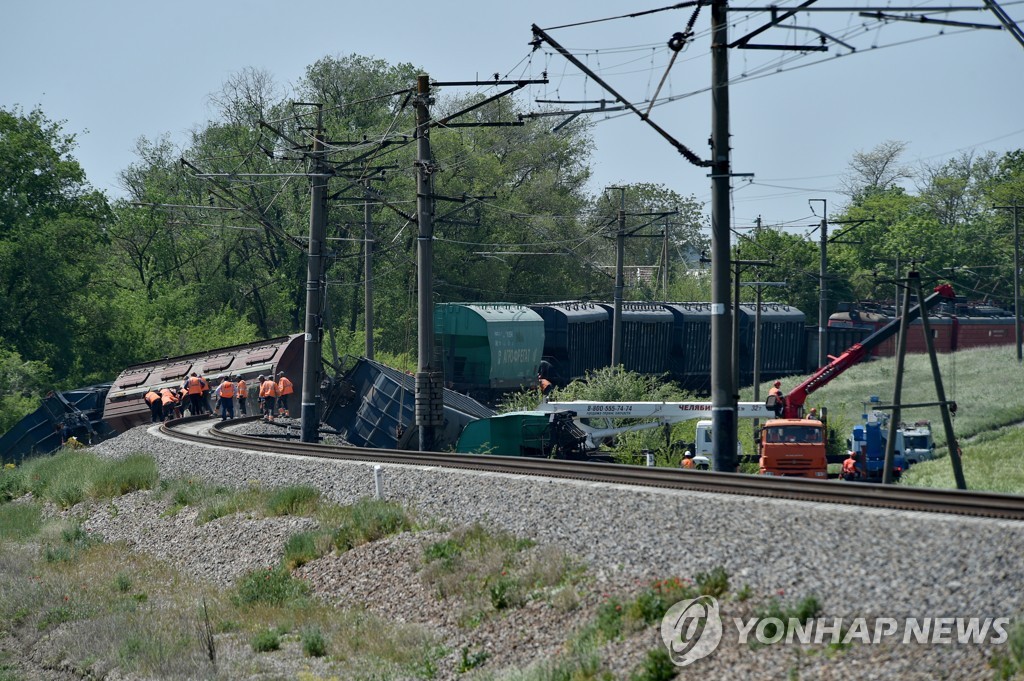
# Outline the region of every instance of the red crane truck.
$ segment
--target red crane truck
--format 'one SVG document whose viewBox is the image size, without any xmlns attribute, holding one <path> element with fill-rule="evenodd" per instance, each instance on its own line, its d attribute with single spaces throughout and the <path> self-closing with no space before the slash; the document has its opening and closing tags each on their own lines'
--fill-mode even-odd
<svg viewBox="0 0 1024 681">
<path fill-rule="evenodd" d="M 773 395 L 768 398 L 765 406 L 776 411 L 778 418 L 768 420 L 759 431 L 757 438 L 760 473 L 768 475 L 827 479 L 826 442 L 824 427 L 820 420 L 803 418 L 803 406 L 810 395 L 859 362 L 874 348 L 887 340 L 898 332 L 901 319 L 897 318 L 879 329 L 859 343 L 853 345 L 796 387 L 781 400 Z M 935 288 L 933 293 L 907 312 L 908 324 L 936 305 L 942 299 L 955 298 L 951 285 L 945 284 Z"/>
</svg>

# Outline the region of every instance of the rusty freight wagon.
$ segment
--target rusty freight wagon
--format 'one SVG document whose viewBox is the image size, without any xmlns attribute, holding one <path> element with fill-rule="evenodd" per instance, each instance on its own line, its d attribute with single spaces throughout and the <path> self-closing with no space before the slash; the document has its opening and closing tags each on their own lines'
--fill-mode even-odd
<svg viewBox="0 0 1024 681">
<path fill-rule="evenodd" d="M 241 376 L 249 386 L 250 415 L 254 413 L 255 400 L 258 393 L 257 376 L 284 373 L 294 384 L 293 400 L 298 400 L 302 390 L 304 335 L 297 334 L 289 336 L 144 363 L 126 368 L 117 378 L 107 394 L 103 418 L 115 431 L 122 432 L 132 427 L 150 422 L 150 410 L 142 398 L 149 388 L 178 388 L 192 372 L 205 376 L 214 389 L 222 378 Z M 292 405 L 293 414 L 298 412 L 298 403 Z"/>
</svg>

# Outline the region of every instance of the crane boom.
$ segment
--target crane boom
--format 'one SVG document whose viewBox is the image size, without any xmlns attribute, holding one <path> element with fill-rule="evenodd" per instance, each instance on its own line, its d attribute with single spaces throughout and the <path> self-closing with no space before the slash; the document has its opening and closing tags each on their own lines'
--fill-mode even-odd
<svg viewBox="0 0 1024 681">
<path fill-rule="evenodd" d="M 901 319 L 896 318 L 870 335 L 861 342 L 855 344 L 793 389 L 785 398 L 783 410 L 783 418 L 800 418 L 803 406 L 808 396 L 828 383 L 864 358 L 873 349 L 887 340 L 898 332 Z M 955 297 L 953 289 L 950 285 L 944 284 L 934 288 L 934 293 L 925 298 L 922 302 L 906 312 L 909 323 L 920 317 L 922 310 L 927 311 L 935 306 L 941 299 L 951 299 Z"/>
</svg>

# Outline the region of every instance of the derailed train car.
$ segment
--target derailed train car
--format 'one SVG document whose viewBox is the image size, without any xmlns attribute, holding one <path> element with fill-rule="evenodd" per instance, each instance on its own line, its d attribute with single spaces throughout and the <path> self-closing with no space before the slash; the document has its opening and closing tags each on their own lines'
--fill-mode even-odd
<svg viewBox="0 0 1024 681">
<path fill-rule="evenodd" d="M 302 391 L 302 379 L 304 334 L 289 336 L 144 363 L 126 368 L 116 379 L 107 394 L 103 415 L 104 421 L 117 432 L 150 422 L 150 411 L 142 397 L 151 388 L 179 388 L 192 372 L 205 377 L 214 389 L 222 378 L 241 376 L 249 387 L 249 399 L 254 407 L 258 393 L 257 376 L 261 375 L 270 376 L 282 372 L 293 382 L 295 394 L 292 399 L 297 401 Z M 299 404 L 291 405 L 293 414 L 297 414 Z"/>
<path fill-rule="evenodd" d="M 17 464 L 27 457 L 35 454 L 52 452 L 60 447 L 63 437 L 74 437 L 83 444 L 93 444 L 111 435 L 113 430 L 102 419 L 105 398 L 111 384 L 101 384 L 72 390 L 48 393 L 36 411 L 26 416 L 0 437 L 0 462 Z"/>
<path fill-rule="evenodd" d="M 418 430 L 415 423 L 415 377 L 367 358 L 357 358 L 339 380 L 334 381 L 324 396 L 325 406 L 322 421 L 331 427 L 349 443 L 361 447 L 410 450 L 419 449 Z M 443 401 L 443 423 L 435 431 L 435 448 L 440 451 L 454 448 L 462 431 L 468 423 L 495 415 L 494 411 L 468 396 L 445 389 Z"/>
</svg>

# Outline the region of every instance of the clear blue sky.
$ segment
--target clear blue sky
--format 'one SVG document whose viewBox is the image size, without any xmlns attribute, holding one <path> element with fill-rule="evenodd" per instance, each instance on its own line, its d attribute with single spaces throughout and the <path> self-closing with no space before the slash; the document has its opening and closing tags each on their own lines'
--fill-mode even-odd
<svg viewBox="0 0 1024 681">
<path fill-rule="evenodd" d="M 421 66 L 433 79 L 447 81 L 487 78 L 496 72 L 513 77 L 538 77 L 546 68 L 553 82 L 530 91 L 536 98 L 597 99 L 603 95 L 598 85 L 549 50 L 530 52 L 531 24 L 548 27 L 667 6 L 673 3 L 585 0 L 497 2 L 485 1 L 280 3 L 263 0 L 182 0 L 162 3 L 133 0 L 9 0 L 4 3 L 4 37 L 0 44 L 0 106 L 41 107 L 50 118 L 66 120 L 66 129 L 79 135 L 77 155 L 93 185 L 114 197 L 121 194 L 116 175 L 131 162 L 136 139 L 166 134 L 183 144 L 189 130 L 214 116 L 208 99 L 228 77 L 246 67 L 266 68 L 283 87 L 295 83 L 320 56 L 357 54 Z M 884 24 L 849 13 L 802 13 L 789 23 L 823 30 L 857 48 L 855 53 L 834 43 L 826 54 L 731 50 L 730 73 L 739 80 L 731 90 L 734 173 L 755 173 L 755 182 L 735 181 L 733 224 L 746 227 L 760 214 L 768 224 L 791 223 L 795 229 L 813 222 L 807 199 L 828 199 L 830 208 L 842 204 L 841 178 L 853 153 L 892 139 L 909 142 L 906 162 L 937 164 L 962 151 L 1024 149 L 1024 49 L 1007 31 L 946 29 L 903 22 Z M 552 35 L 632 100 L 649 98 L 666 69 L 668 37 L 683 28 L 693 10 L 679 10 L 552 31 Z M 632 116 L 597 116 L 594 191 L 621 182 L 656 182 L 704 201 L 709 198 L 708 170 L 691 166 L 657 134 Z M 710 96 L 705 92 L 655 107 L 653 119 L 698 154 L 706 158 L 711 116 Z M 697 40 L 677 58 L 661 97 L 704 90 L 711 81 L 707 34 L 710 11 L 705 7 L 696 23 Z M 815 35 L 806 30 L 774 28 L 757 39 L 761 42 L 794 44 Z M 734 11 L 730 37 L 735 39 L 763 23 L 766 14 Z M 993 14 L 973 11 L 952 18 L 995 25 Z M 887 0 L 848 0 L 843 6 L 872 7 L 901 4 Z M 1024 2 L 1002 2 L 1012 16 L 1024 20 Z M 902 4 L 933 9 L 955 3 L 917 1 Z M 731 3 L 734 8 L 768 5 L 750 0 Z"/>
</svg>

